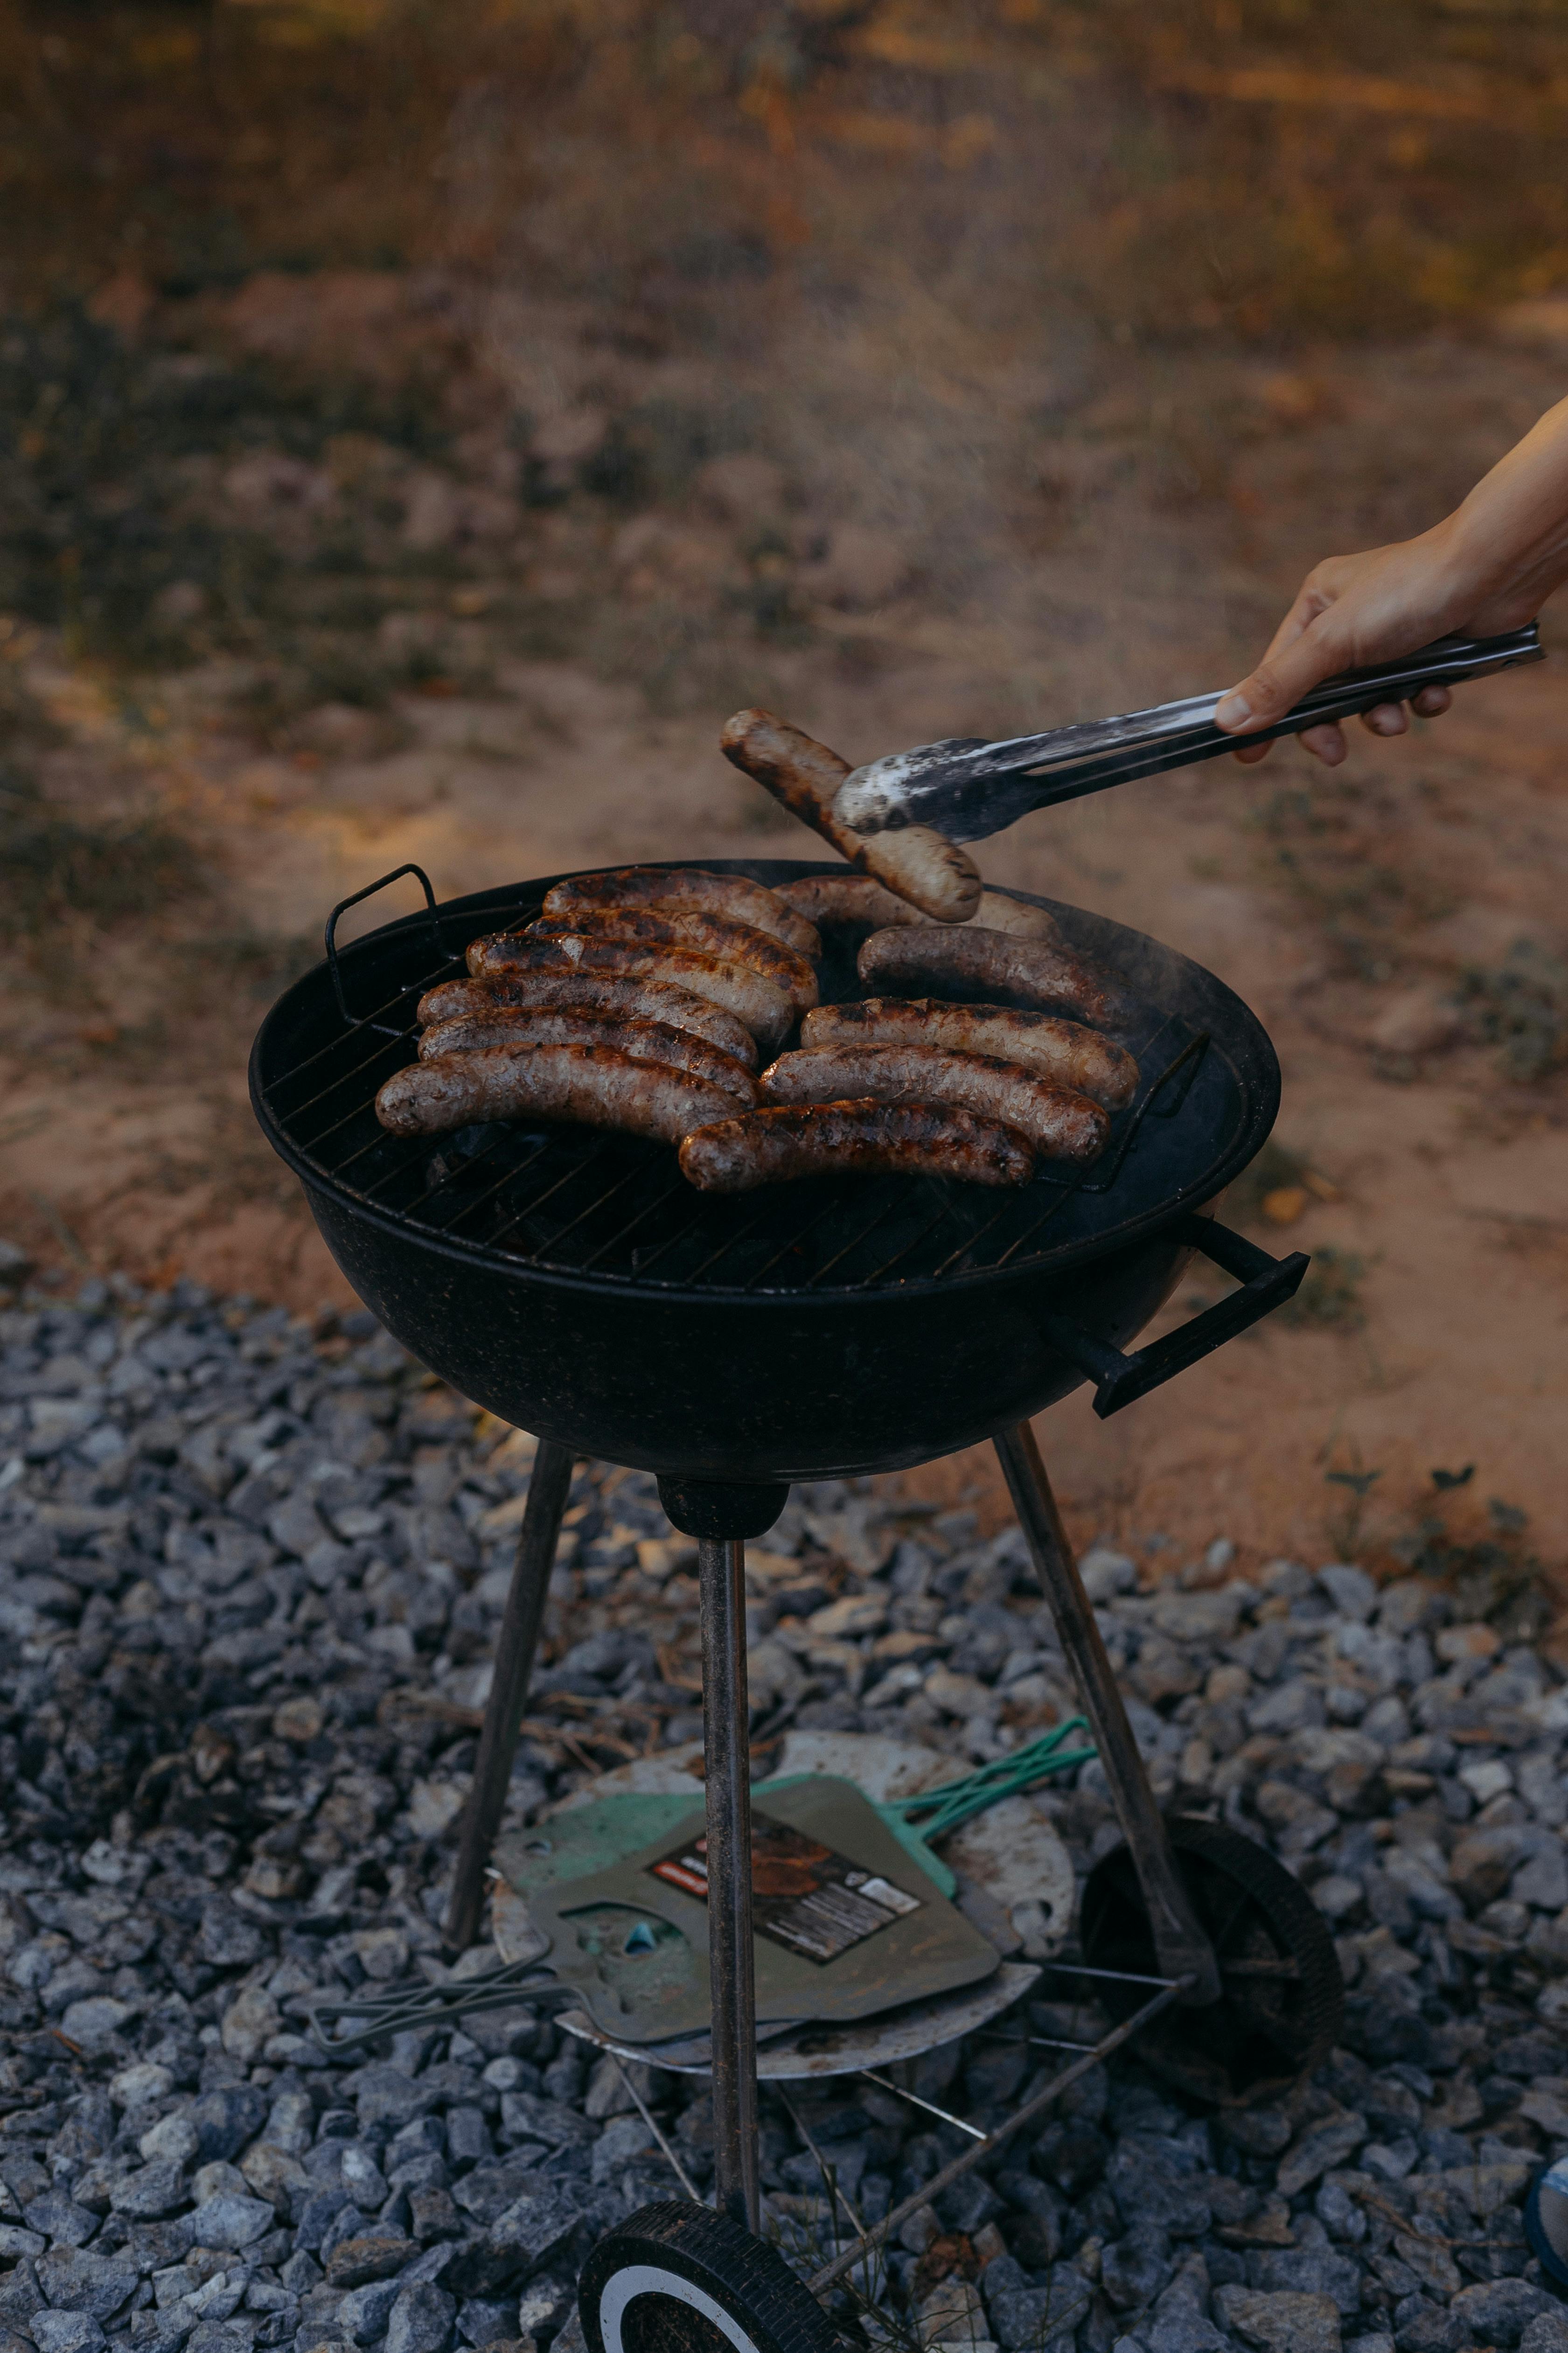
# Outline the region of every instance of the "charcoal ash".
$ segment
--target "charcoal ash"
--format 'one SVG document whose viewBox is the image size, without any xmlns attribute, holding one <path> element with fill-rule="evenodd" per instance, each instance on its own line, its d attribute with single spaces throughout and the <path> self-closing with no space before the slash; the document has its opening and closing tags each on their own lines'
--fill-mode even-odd
<svg viewBox="0 0 1568 2353">
<path fill-rule="evenodd" d="M 72 1301 L 30 1293 L 0 1316 L 0 2341 L 9 2353 L 97 2353 L 103 2343 L 225 2353 L 279 2345 L 444 2353 L 502 2343 L 574 2347 L 574 2274 L 594 2237 L 677 2182 L 621 2075 L 529 2003 L 330 2061 L 310 2031 L 317 2000 L 444 1979 L 439 1932 L 532 1447 L 435 1382 L 363 1314 L 312 1324 L 248 1302 L 89 1282 Z M 1568 2149 L 1568 1693 L 1536 1651 L 1415 1577 L 1380 1586 L 1354 1565 L 1273 1562 L 1244 1573 L 1222 1536 L 1185 1575 L 1149 1588 L 1131 1556 L 1097 1545 L 1083 1568 L 1157 1794 L 1255 1838 L 1298 1875 L 1333 1929 L 1349 1989 L 1343 2047 L 1288 2098 L 1234 2112 L 1198 2111 L 1127 2057 L 1087 2075 L 1044 2126 L 914 2212 L 879 2260 L 877 2312 L 846 2304 L 846 2326 L 866 2341 L 1077 2345 L 1086 2353 L 1301 2343 L 1407 2353 L 1495 2344 L 1560 2353 L 1568 2331 L 1524 2240 L 1521 2203 L 1531 2175 Z M 911 1509 L 851 1482 L 819 1482 L 753 1547 L 747 1588 L 756 1740 L 793 1728 L 883 1733 L 980 1764 L 1077 1712 L 1076 1694 L 1016 1530 L 984 1537 L 972 1512 Z M 588 1462 L 576 1470 L 511 1796 L 516 1822 L 611 1766 L 700 1733 L 695 1550 L 665 1519 L 651 1479 Z M 803 2254 L 831 2232 L 824 2165 L 868 2222 L 924 2189 L 963 2136 L 858 2079 L 764 2096 L 763 2168 L 771 2230 Z M 910 2088 L 985 2126 L 1016 2111 L 1059 2063 L 1047 2048 L 979 2035 L 914 2063 Z M 711 2179 L 711 2112 L 701 2084 L 652 2068 L 634 2080 L 695 2185 Z M 1090 1763 L 1038 1796 L 1082 1876 L 1118 1838 L 1103 1774 Z M 1104 2021 L 1071 2003 L 1034 2000 L 998 2031 L 1083 2041 Z"/>
</svg>

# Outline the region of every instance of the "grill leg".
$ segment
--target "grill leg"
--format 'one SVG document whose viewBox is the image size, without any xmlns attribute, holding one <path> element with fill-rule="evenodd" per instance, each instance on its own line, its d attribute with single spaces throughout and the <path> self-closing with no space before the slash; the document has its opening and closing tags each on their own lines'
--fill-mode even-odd
<svg viewBox="0 0 1568 2353">
<path fill-rule="evenodd" d="M 743 1542 L 704 1538 L 699 1544 L 703 1677 L 715 2180 L 718 2208 L 755 2232 L 759 2226 L 756 2046 L 752 1898 L 749 1698 L 746 1663 Z"/>
<path fill-rule="evenodd" d="M 1205 2006 L 1219 1999 L 1221 1989 L 1215 1956 L 1175 1867 L 1173 1852 L 1030 1426 L 1026 1421 L 998 1436 L 994 1443 L 1016 1511 L 1066 1655 L 1074 1670 L 1120 1822 L 1133 1859 L 1163 1973 L 1194 1980 L 1184 2000 L 1190 2006 Z"/>
<path fill-rule="evenodd" d="M 531 1665 L 574 1460 L 571 1448 L 541 1439 L 535 1456 L 507 1603 L 498 1641 L 494 1676 L 479 1741 L 471 1793 L 463 1818 L 458 1865 L 442 1936 L 448 1956 L 465 1951 L 475 1940 L 482 1908 L 485 1873 L 503 1813 L 526 1701 Z"/>
</svg>

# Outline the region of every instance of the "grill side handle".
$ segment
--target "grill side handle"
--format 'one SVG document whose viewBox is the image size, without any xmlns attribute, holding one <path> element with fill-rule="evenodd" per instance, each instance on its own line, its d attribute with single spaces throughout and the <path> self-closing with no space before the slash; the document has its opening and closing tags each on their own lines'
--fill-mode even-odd
<svg viewBox="0 0 1568 2353">
<path fill-rule="evenodd" d="M 1298 1251 L 1279 1260 L 1215 1219 L 1187 1215 L 1173 1230 L 1177 1242 L 1197 1250 L 1237 1278 L 1242 1287 L 1168 1335 L 1129 1355 L 1100 1339 L 1066 1315 L 1046 1317 L 1043 1328 L 1049 1343 L 1095 1383 L 1094 1411 L 1103 1419 L 1197 1362 L 1257 1323 L 1296 1293 L 1310 1263 L 1308 1255 Z"/>
<path fill-rule="evenodd" d="M 416 877 L 425 893 L 425 913 L 429 922 L 433 938 L 440 945 L 440 921 L 436 896 L 429 877 L 418 864 L 407 862 L 337 903 L 329 915 L 325 928 L 325 953 L 338 1007 L 346 1028 L 370 1028 L 393 1038 L 403 1038 L 406 1029 L 351 1014 L 346 997 L 336 940 L 337 923 L 347 911 L 407 874 Z"/>
</svg>

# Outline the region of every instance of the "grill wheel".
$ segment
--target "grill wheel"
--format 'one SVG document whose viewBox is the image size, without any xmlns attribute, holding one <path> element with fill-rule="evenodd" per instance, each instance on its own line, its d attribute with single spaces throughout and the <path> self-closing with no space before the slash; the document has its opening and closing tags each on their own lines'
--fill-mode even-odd
<svg viewBox="0 0 1568 2353">
<path fill-rule="evenodd" d="M 824 2310 L 776 2249 L 727 2216 L 687 2201 L 668 2201 L 643 2208 L 595 2245 L 580 2275 L 578 2309 L 589 2353 L 843 2353 L 843 2341 Z"/>
<path fill-rule="evenodd" d="M 1226 1991 L 1210 2009 L 1175 2008 L 1158 2018 L 1137 2042 L 1139 2054 L 1150 2067 L 1191 2097 L 1219 2105 L 1246 2105 L 1280 2092 L 1323 2060 L 1337 2040 L 1343 2011 L 1344 1984 L 1331 1937 L 1322 1917 L 1294 1877 L 1265 1850 L 1239 1831 L 1194 1818 L 1171 1815 L 1166 1822 L 1179 1871 L 1215 1947 Z M 1158 1965 L 1130 1850 L 1123 1843 L 1111 1850 L 1091 1872 L 1083 1894 L 1080 1937 L 1085 1960 L 1091 1966 L 1157 1977 Z M 1108 1985 L 1100 1998 L 1116 2019 L 1131 2016 L 1146 1996 L 1143 1988 Z"/>
</svg>

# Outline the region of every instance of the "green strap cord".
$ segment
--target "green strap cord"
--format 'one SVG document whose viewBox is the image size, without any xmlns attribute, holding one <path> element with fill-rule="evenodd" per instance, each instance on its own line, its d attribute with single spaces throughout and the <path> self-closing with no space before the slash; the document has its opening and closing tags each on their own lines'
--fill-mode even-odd
<svg viewBox="0 0 1568 2353">
<path fill-rule="evenodd" d="M 1088 1719 L 1078 1715 L 1022 1747 L 960 1778 L 908 1797 L 878 1800 L 875 1807 L 914 1861 L 928 1872 L 942 1894 L 951 1896 L 955 1884 L 951 1871 L 930 1851 L 934 1843 L 976 1815 L 1005 1799 L 1023 1794 L 1046 1778 L 1094 1759 L 1093 1746 L 1064 1746 L 1070 1735 L 1088 1730 Z M 345 2054 L 404 2029 L 458 2023 L 464 2016 L 548 1997 L 576 2000 L 575 1993 L 550 1977 L 548 1959 L 539 1956 L 531 1961 L 508 1964 L 458 1982 L 394 1990 L 315 2005 L 311 2026 L 319 2045 L 331 2055 Z M 327 2027 L 349 2017 L 370 2021 L 356 2032 L 329 2040 Z M 792 1788 L 802 1777 L 793 1778 L 773 1787 Z M 759 1795 L 771 1785 L 756 1785 Z"/>
<path fill-rule="evenodd" d="M 931 1819 L 918 1824 L 921 1839 L 928 1846 L 1001 1799 L 1023 1793 L 1047 1776 L 1073 1768 L 1094 1758 L 1097 1753 L 1092 1745 L 1064 1751 L 1062 1746 L 1069 1734 L 1088 1729 L 1088 1719 L 1078 1715 L 1019 1749 L 985 1765 L 964 1778 L 906 1798 L 881 1800 L 881 1811 L 897 1813 L 908 1823 L 929 1811 Z"/>
</svg>

